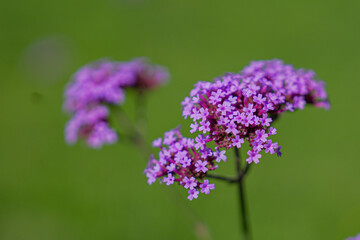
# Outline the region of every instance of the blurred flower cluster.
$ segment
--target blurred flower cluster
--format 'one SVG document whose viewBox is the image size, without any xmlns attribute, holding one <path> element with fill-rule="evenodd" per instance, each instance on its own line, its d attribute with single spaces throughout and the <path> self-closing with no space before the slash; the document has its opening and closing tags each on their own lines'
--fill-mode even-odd
<svg viewBox="0 0 360 240">
<path fill-rule="evenodd" d="M 360 240 L 360 234 L 359 234 L 356 236 L 347 238 L 346 240 Z"/>
<path fill-rule="evenodd" d="M 285 111 L 293 112 L 297 109 L 303 109 L 307 103 L 318 107 L 329 108 L 323 81 L 316 80 L 314 72 L 301 69 L 297 69 L 278 60 L 269 60 L 267 61 L 253 61 L 239 73 L 229 73 L 217 78 L 212 82 L 198 82 L 190 93 L 190 97 L 186 97 L 182 103 L 184 119 L 191 117 L 190 133 L 197 133 L 194 139 L 183 138 L 178 130 L 167 132 L 163 142 L 168 148 L 161 144 L 161 139 L 154 141 L 154 147 L 160 147 L 159 160 L 151 158 L 150 163 L 145 171 L 150 185 L 157 178 L 165 177 L 160 180 L 170 185 L 176 181 L 189 190 L 189 199 L 197 198 L 198 190 L 203 192 L 204 184 L 208 184 L 208 180 L 199 181 L 205 177 L 207 172 L 218 168 L 214 164 L 214 159 L 218 162 L 222 158 L 226 161 L 225 150 L 232 148 L 240 148 L 245 141 L 249 142 L 250 149 L 246 160 L 249 164 L 253 162 L 257 164 L 262 156 L 260 151 L 267 153 L 281 155 L 280 146 L 268 137 L 277 134 L 277 130 L 270 124 Z M 215 152 L 207 146 L 211 144 L 215 144 Z M 211 184 L 211 189 L 215 188 Z"/>
<path fill-rule="evenodd" d="M 70 145 L 76 142 L 80 139 L 84 139 L 89 146 L 97 149 L 105 144 L 111 144 L 116 142 L 118 137 L 114 129 L 110 128 L 108 120 L 109 116 L 109 105 L 123 105 L 125 98 L 125 89 L 132 88 L 142 92 L 163 84 L 169 77 L 168 73 L 162 66 L 151 65 L 144 57 L 127 62 L 118 62 L 101 60 L 90 64 L 83 67 L 75 73 L 73 80 L 69 83 L 65 92 L 65 100 L 64 107 L 66 111 L 72 114 L 72 118 L 68 123 L 65 130 L 66 140 Z"/>
</svg>

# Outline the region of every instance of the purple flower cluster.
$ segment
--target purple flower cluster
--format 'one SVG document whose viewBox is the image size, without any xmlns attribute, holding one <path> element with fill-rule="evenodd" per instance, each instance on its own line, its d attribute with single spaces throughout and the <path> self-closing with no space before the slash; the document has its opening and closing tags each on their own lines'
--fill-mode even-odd
<svg viewBox="0 0 360 240">
<path fill-rule="evenodd" d="M 169 75 L 167 71 L 162 67 L 152 65 L 142 58 L 127 62 L 100 61 L 83 67 L 74 75 L 74 79 L 68 86 L 65 93 L 65 100 L 64 107 L 69 113 L 73 114 L 73 118 L 68 122 L 65 133 L 67 142 L 71 144 L 75 143 L 80 138 L 85 139 L 88 145 L 95 148 L 99 148 L 104 144 L 111 144 L 117 141 L 117 136 L 114 130 L 109 127 L 108 121 L 109 111 L 106 105 L 121 105 L 125 99 L 125 94 L 124 90 L 129 87 L 138 89 L 140 91 L 155 87 L 162 84 L 168 79 Z"/>
<path fill-rule="evenodd" d="M 159 156 L 157 160 L 152 156 L 146 169 L 145 168 L 145 173 L 148 179 L 148 183 L 151 184 L 158 178 L 167 185 L 171 185 L 176 182 L 178 183 L 188 190 L 188 199 L 191 200 L 198 198 L 199 191 L 205 194 L 209 194 L 211 190 L 215 189 L 215 185 L 210 183 L 208 179 L 203 179 L 206 173 L 215 170 L 218 166 L 215 164 L 221 161 L 226 161 L 227 158 L 224 151 L 215 150 L 214 152 L 209 148 L 203 147 L 199 148 L 193 139 L 183 137 L 178 129 L 168 131 L 164 135 L 164 139 L 160 138 L 153 141 L 153 146 L 160 148 Z M 204 142 L 208 141 L 207 139 L 203 139 Z"/>
<path fill-rule="evenodd" d="M 345 240 L 360 240 L 360 234 L 358 234 L 358 235 L 354 237 L 350 237 Z"/>
<path fill-rule="evenodd" d="M 190 97 L 186 97 L 182 103 L 184 119 L 190 117 L 193 121 L 190 132 L 201 132 L 196 138 L 195 149 L 202 149 L 206 147 L 206 142 L 214 142 L 218 148 L 240 148 L 246 139 L 250 145 L 247 162 L 257 164 L 262 156 L 260 152 L 263 150 L 267 153 L 281 155 L 278 143 L 273 143 L 268 137 L 276 134 L 277 130 L 269 125 L 284 111 L 291 111 L 304 108 L 306 104 L 312 104 L 317 107 L 329 108 L 323 82 L 315 80 L 314 72 L 301 69 L 297 70 L 292 65 L 285 65 L 281 60 L 270 60 L 268 61 L 255 61 L 238 73 L 229 73 L 210 82 L 198 82 L 190 93 Z"/>
<path fill-rule="evenodd" d="M 101 147 L 104 144 L 111 144 L 117 141 L 117 135 L 113 129 L 108 126 L 107 120 L 109 113 L 108 108 L 102 105 L 98 105 L 88 109 L 84 109 L 77 111 L 73 118 L 68 124 L 66 128 L 66 138 L 67 142 L 72 144 L 78 141 L 78 138 L 86 139 L 86 142 L 90 147 L 97 148 Z"/>
</svg>

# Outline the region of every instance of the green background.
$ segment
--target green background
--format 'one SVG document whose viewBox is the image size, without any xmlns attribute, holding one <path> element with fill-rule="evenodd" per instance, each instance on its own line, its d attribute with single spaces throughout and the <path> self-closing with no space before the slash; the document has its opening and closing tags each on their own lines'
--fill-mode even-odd
<svg viewBox="0 0 360 240">
<path fill-rule="evenodd" d="M 126 145 L 107 146 L 100 150 L 89 149 L 81 143 L 70 147 L 64 143 L 64 126 L 69 117 L 62 112 L 63 90 L 70 76 L 81 66 L 91 61 L 104 57 L 120 60 L 127 60 L 140 56 L 147 56 L 155 63 L 167 66 L 173 78 L 166 86 L 155 91 L 148 97 L 149 141 L 162 135 L 164 131 L 182 124 L 184 132 L 188 130 L 188 122 L 181 117 L 180 101 L 188 94 L 194 83 L 200 80 L 210 80 L 224 72 L 239 71 L 252 60 L 279 58 L 298 67 L 311 68 L 325 81 L 332 105 L 330 111 L 308 107 L 303 111 L 285 114 L 276 124 L 278 135 L 276 139 L 283 148 L 283 156 L 279 158 L 265 155 L 259 164 L 252 168 L 246 183 L 253 239 L 299 240 L 310 239 L 342 239 L 360 232 L 360 181 L 359 136 L 360 38 L 360 1 L 339 0 L 271 1 L 265 0 L 249 1 L 227 0 L 218 1 L 162 0 L 107 0 L 101 1 L 48 0 L 16 1 L 1 1 L 0 6 L 0 240 L 79 239 L 240 239 L 237 196 L 236 187 L 217 181 L 215 190 L 210 195 L 191 202 L 186 200 L 186 193 L 179 188 L 156 184 L 148 186 L 143 171 L 146 163 L 136 148 Z M 232 154 L 228 153 L 229 161 L 218 170 L 229 175 L 234 173 Z M 126 104 L 127 111 L 134 112 L 133 96 L 129 94 Z"/>
</svg>

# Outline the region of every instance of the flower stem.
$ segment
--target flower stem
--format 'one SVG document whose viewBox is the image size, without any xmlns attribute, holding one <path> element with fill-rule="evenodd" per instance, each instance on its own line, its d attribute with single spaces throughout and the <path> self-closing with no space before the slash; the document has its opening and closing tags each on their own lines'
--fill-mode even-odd
<svg viewBox="0 0 360 240">
<path fill-rule="evenodd" d="M 206 176 L 210 178 L 221 180 L 225 181 L 229 183 L 236 183 L 240 180 L 238 178 L 234 178 L 225 176 L 218 175 L 208 174 Z"/>
<path fill-rule="evenodd" d="M 143 133 L 143 136 L 145 136 L 147 132 L 147 116 L 146 111 L 147 113 L 146 98 L 146 94 L 143 90 L 139 90 L 137 91 L 136 102 L 136 111 L 137 109 L 136 118 L 136 124 L 138 128 L 139 132 Z"/>
<path fill-rule="evenodd" d="M 242 224 L 242 228 L 243 238 L 245 240 L 250 240 L 250 233 L 248 224 L 247 213 L 244 184 L 244 176 L 247 171 L 248 171 L 249 167 L 247 166 L 244 171 L 241 168 L 241 157 L 238 148 L 234 148 L 235 152 L 235 159 L 237 172 L 239 180 L 238 182 L 239 192 L 239 202 L 240 206 L 239 208 L 240 212 L 240 216 Z"/>
<path fill-rule="evenodd" d="M 118 130 L 118 135 L 121 137 L 125 138 L 127 140 L 136 147 L 138 148 L 140 153 L 144 155 L 144 159 L 148 159 L 149 155 L 150 157 L 151 150 L 147 142 L 146 143 L 145 135 L 144 131 L 138 127 L 126 113 L 122 108 L 118 107 L 113 107 L 112 110 L 116 115 L 116 117 L 119 126 L 123 126 L 124 130 L 124 133 L 120 133 Z"/>
<path fill-rule="evenodd" d="M 113 112 L 115 113 L 120 126 L 124 126 L 124 127 L 128 133 L 121 134 L 123 133 L 118 132 L 119 136 L 121 136 L 136 147 L 140 153 L 144 155 L 144 160 L 147 161 L 151 153 L 150 147 L 145 138 L 147 128 L 146 125 L 146 112 L 144 96 L 139 93 L 137 103 L 137 111 L 136 120 L 132 121 L 130 117 L 124 112 L 122 108 L 113 108 Z M 173 201 L 177 208 L 180 206 L 184 209 L 180 211 L 190 220 L 190 221 L 197 239 L 200 240 L 211 240 L 210 232 L 204 222 L 188 204 L 184 202 L 182 197 L 179 196 L 179 192 L 175 190 L 172 192 L 168 192 L 169 199 Z"/>
</svg>

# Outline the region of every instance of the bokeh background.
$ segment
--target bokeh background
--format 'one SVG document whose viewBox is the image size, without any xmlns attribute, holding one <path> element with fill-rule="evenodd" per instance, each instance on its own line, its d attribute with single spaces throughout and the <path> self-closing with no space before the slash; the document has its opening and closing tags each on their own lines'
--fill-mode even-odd
<svg viewBox="0 0 360 240">
<path fill-rule="evenodd" d="M 117 60 L 126 60 L 145 55 L 155 63 L 167 66 L 173 78 L 166 86 L 152 93 L 148 99 L 149 141 L 162 135 L 164 131 L 182 124 L 184 131 L 188 130 L 188 124 L 181 116 L 180 102 L 190 91 L 194 83 L 200 80 L 211 80 L 224 72 L 239 71 L 252 60 L 279 58 L 298 67 L 312 68 L 326 83 L 332 106 L 330 111 L 309 107 L 303 111 L 287 114 L 276 123 L 279 133 L 276 139 L 283 147 L 282 158 L 264 156 L 260 164 L 253 167 L 247 179 L 248 200 L 253 239 L 299 240 L 310 239 L 342 239 L 360 232 L 360 181 L 359 134 L 360 43 L 360 1 L 353 0 L 253 1 L 225 0 L 220 1 L 186 0 L 107 0 L 101 1 L 47 0 L 17 1 L 1 1 L 0 9 L 0 240 L 154 239 L 240 239 L 237 194 L 237 187 L 217 182 L 217 190 L 192 202 L 187 202 L 185 192 L 158 184 L 149 187 L 142 173 L 146 163 L 136 148 L 126 145 L 107 146 L 100 150 L 92 150 L 81 144 L 70 147 L 64 143 L 63 129 L 68 117 L 62 110 L 63 90 L 71 75 L 81 66 L 96 59 L 107 57 Z M 232 155 L 228 153 L 229 161 L 218 170 L 225 174 L 234 174 Z M 129 94 L 126 104 L 126 111 L 134 112 L 133 96 Z"/>
</svg>

